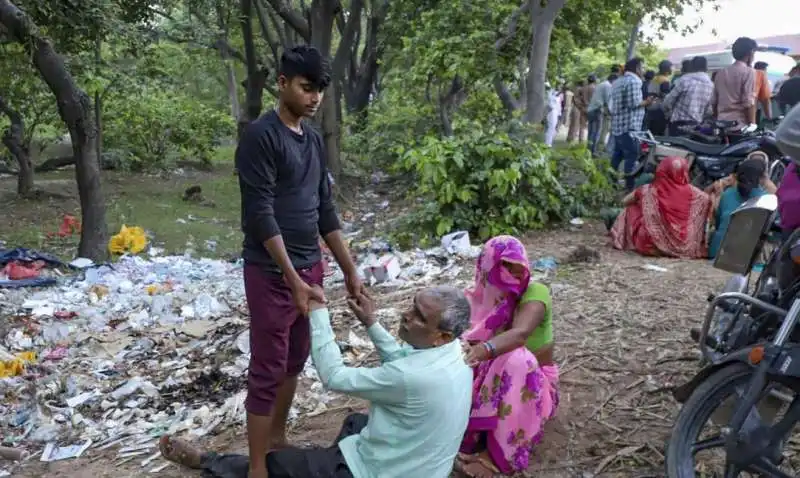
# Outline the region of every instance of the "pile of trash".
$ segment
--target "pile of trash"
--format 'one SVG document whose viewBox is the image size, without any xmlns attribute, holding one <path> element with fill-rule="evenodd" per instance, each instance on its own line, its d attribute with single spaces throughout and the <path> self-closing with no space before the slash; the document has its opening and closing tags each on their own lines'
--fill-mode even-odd
<svg viewBox="0 0 800 478">
<path fill-rule="evenodd" d="M 116 449 L 119 459 L 115 465 L 135 459 L 151 472 L 166 466 L 158 458 L 157 438 L 166 432 L 201 437 L 243 423 L 247 365 L 249 360 L 249 332 L 241 263 L 185 256 L 162 256 L 153 248 L 148 255 L 124 256 L 114 264 L 96 266 L 85 260 L 72 261 L 77 273 L 57 277 L 51 287 L 0 289 L 0 426 L 4 431 L 0 446 L 22 450 L 28 457 L 48 461 L 76 457 L 89 450 Z M 359 262 L 365 280 L 376 287 L 412 288 L 427 283 L 453 280 L 479 253 L 464 232 L 446 237 L 441 247 L 425 251 L 398 252 L 377 240 L 352 246 L 363 257 Z M 325 392 L 310 361 L 304 371 L 291 415 L 321 413 L 334 397 Z M 346 363 L 360 363 L 373 351 L 364 331 L 357 329 L 339 334 Z M 332 261 L 325 286 L 334 287 L 344 280 L 341 272 Z M 390 322 L 396 311 L 388 308 L 378 312 Z"/>
</svg>

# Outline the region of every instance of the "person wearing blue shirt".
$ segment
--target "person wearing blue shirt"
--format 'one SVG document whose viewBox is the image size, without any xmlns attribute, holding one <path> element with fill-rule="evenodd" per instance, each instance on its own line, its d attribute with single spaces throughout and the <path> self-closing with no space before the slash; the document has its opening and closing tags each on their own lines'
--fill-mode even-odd
<svg viewBox="0 0 800 478">
<path fill-rule="evenodd" d="M 375 307 L 371 298 L 363 293 L 348 299 L 348 304 L 358 319 L 365 327 L 381 359 L 381 365 L 376 367 L 349 367 L 345 365 L 331 325 L 329 311 L 323 303 L 310 300 L 311 354 L 321 382 L 327 389 L 370 401 L 369 415 L 354 414 L 347 417 L 338 438 L 329 447 L 287 448 L 272 451 L 267 456 L 268 478 L 403 478 L 407 477 L 446 478 L 450 476 L 458 450 L 466 430 L 471 407 L 473 371 L 466 363 L 459 338 L 470 326 L 470 306 L 462 290 L 447 286 L 438 286 L 418 292 L 409 308 L 402 315 L 397 335 L 408 345 L 401 346 L 375 318 Z M 215 453 L 203 453 L 180 440 L 167 436 L 161 438 L 160 449 L 165 458 L 191 468 L 203 469 L 206 476 L 218 478 L 247 478 L 248 458 L 241 455 L 219 455 Z"/>
<path fill-rule="evenodd" d="M 731 214 L 747 200 L 758 197 L 768 193 L 774 194 L 776 189 L 768 177 L 766 163 L 766 155 L 760 152 L 758 156 L 753 155 L 738 165 L 735 174 L 735 186 L 729 187 L 722 192 L 716 210 L 713 215 L 715 230 L 710 239 L 709 250 L 709 257 L 714 258 L 718 252 L 730 222 Z"/>
</svg>

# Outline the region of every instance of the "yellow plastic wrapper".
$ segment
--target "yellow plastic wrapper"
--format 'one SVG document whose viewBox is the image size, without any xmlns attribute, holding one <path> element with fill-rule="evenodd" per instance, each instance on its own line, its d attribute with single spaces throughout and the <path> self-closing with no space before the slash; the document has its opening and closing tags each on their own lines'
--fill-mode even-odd
<svg viewBox="0 0 800 478">
<path fill-rule="evenodd" d="M 140 227 L 137 226 L 129 227 L 122 225 L 119 233 L 115 235 L 110 239 L 108 247 L 111 253 L 117 255 L 126 253 L 137 254 L 143 251 L 146 247 L 148 242 L 145 231 Z"/>
<path fill-rule="evenodd" d="M 7 378 L 21 375 L 24 373 L 25 365 L 36 361 L 36 353 L 31 351 L 27 352 L 22 352 L 16 355 L 15 359 L 4 361 L 0 361 L 0 378 Z"/>
</svg>

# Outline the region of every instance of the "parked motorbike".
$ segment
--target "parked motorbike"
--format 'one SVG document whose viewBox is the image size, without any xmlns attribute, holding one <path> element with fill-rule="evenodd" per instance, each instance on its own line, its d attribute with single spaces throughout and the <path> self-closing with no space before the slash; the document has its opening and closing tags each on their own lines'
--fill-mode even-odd
<svg viewBox="0 0 800 478">
<path fill-rule="evenodd" d="M 734 172 L 737 165 L 753 152 L 762 150 L 769 158 L 769 176 L 776 185 L 780 184 L 789 161 L 779 150 L 773 133 L 769 131 L 762 131 L 752 136 L 748 136 L 734 144 L 714 144 L 704 143 L 681 137 L 654 137 L 649 131 L 630 133 L 639 144 L 639 155 L 635 168 L 628 176 L 637 177 L 642 174 L 652 173 L 663 158 L 673 156 L 685 157 L 690 162 L 690 177 L 692 184 L 702 189 Z"/>
<path fill-rule="evenodd" d="M 800 231 L 796 232 L 773 253 L 750 294 L 748 288 L 750 274 L 774 223 L 777 199 L 773 194 L 748 201 L 734 213 L 714 266 L 736 274 L 724 292 L 711 299 L 700 335 L 700 350 L 709 363 L 687 383 L 674 389 L 674 396 L 683 406 L 673 427 L 666 454 L 667 477 L 672 478 L 694 478 L 699 465 L 697 453 L 719 448 L 725 455 L 724 472 L 710 476 L 736 477 L 743 471 L 774 477 L 791 477 L 779 468 L 787 435 L 800 418 L 800 330 L 796 327 L 800 318 L 800 273 L 790 254 L 791 246 L 800 241 Z M 708 438 L 699 440 L 705 424 L 710 421 L 722 426 L 722 430 Z M 788 404 L 788 410 L 777 423 L 771 423 Z M 726 405 L 728 398 L 735 403 Z"/>
<path fill-rule="evenodd" d="M 781 288 L 779 278 L 782 264 L 788 256 L 793 240 L 779 241 L 780 227 L 776 220 L 778 203 L 776 195 L 767 194 L 747 201 L 732 213 L 727 231 L 713 264 L 715 268 L 733 274 L 723 287 L 722 294 L 731 293 L 750 294 L 757 299 L 777 307 L 781 306 Z M 780 325 L 775 317 L 761 309 L 748 307 L 737 301 L 714 302 L 716 298 L 712 295 L 708 300 L 716 306 L 710 308 L 701 329 L 693 332 L 693 339 L 697 341 L 704 361 L 714 363 L 724 356 L 735 351 L 769 337 Z M 756 263 L 763 263 L 763 267 L 751 291 L 750 285 Z M 767 247 L 769 243 L 778 245 L 774 248 Z M 766 249 L 771 251 L 768 255 L 764 253 Z"/>
<path fill-rule="evenodd" d="M 737 142 L 745 137 L 749 136 L 753 133 L 743 133 L 734 129 L 740 124 L 736 121 L 711 120 L 695 125 L 687 125 L 679 128 L 682 134 L 679 136 L 684 136 L 691 140 L 709 144 L 729 144 Z"/>
<path fill-rule="evenodd" d="M 761 131 L 755 134 L 745 136 L 741 139 L 731 144 L 709 144 L 682 137 L 655 137 L 654 139 L 660 144 L 686 149 L 694 154 L 696 158 L 692 165 L 691 175 L 693 184 L 698 187 L 703 188 L 733 173 L 738 163 L 744 160 L 748 154 L 757 151 L 763 151 L 770 159 L 770 169 L 775 168 L 785 169 L 785 161 L 781 160 L 784 156 L 779 149 L 773 132 L 767 131 Z"/>
</svg>

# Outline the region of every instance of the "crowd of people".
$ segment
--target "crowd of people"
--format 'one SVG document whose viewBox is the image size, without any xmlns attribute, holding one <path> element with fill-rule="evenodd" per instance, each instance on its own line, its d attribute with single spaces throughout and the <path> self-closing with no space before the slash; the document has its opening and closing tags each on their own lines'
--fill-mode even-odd
<svg viewBox="0 0 800 478">
<path fill-rule="evenodd" d="M 550 89 L 550 109 L 559 108 L 562 114 L 548 118 L 547 144 L 551 145 L 559 126 L 567 126 L 567 142 L 583 142 L 585 138 L 592 154 L 597 155 L 605 150 L 612 159 L 612 166 L 616 169 L 623 163 L 626 172 L 632 171 L 639 153 L 637 143 L 631 138 L 630 133 L 648 130 L 656 136 L 681 134 L 681 130 L 689 126 L 698 125 L 708 118 L 735 121 L 742 127 L 756 124 L 773 117 L 772 100 L 787 81 L 800 82 L 800 67 L 793 68 L 786 80 L 772 86 L 766 74 L 768 66 L 765 62 L 754 62 L 758 46 L 755 40 L 743 36 L 735 41 L 730 49 L 735 63 L 709 75 L 707 58 L 699 56 L 683 61 L 679 72 L 673 74 L 673 64 L 668 60 L 661 61 L 656 71 L 644 71 L 642 58 L 633 58 L 622 67 L 612 66 L 608 77 L 600 84 L 596 86 L 596 76 L 592 75 L 575 85 L 574 92 L 566 85 L 559 91 Z M 786 105 L 796 103 L 794 98 L 780 98 L 780 113 L 785 113 Z M 788 96 L 800 95 L 797 86 L 785 89 Z M 634 179 L 629 177 L 626 186 L 629 191 L 633 189 Z"/>
<path fill-rule="evenodd" d="M 633 251 L 646 256 L 661 256 L 700 259 L 716 257 L 729 226 L 732 214 L 746 201 L 768 194 L 776 194 L 778 199 L 778 219 L 784 241 L 800 224 L 800 173 L 793 158 L 800 158 L 800 103 L 796 103 L 783 119 L 775 133 L 778 147 L 791 160 L 778 187 L 769 177 L 769 159 L 765 153 L 758 151 L 752 153 L 736 167 L 735 173 L 714 183 L 703 191 L 689 184 L 688 161 L 683 158 L 667 158 L 659 164 L 652 181 L 636 188 L 623 199 L 623 208 L 615 218 L 610 218 L 608 225 L 613 246 L 618 249 Z"/>
</svg>

